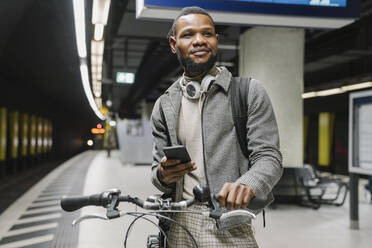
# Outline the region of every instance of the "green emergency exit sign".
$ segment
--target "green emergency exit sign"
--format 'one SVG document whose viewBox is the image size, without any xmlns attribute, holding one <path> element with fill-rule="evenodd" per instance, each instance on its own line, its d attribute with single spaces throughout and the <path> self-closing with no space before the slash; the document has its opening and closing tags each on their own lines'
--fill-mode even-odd
<svg viewBox="0 0 372 248">
<path fill-rule="evenodd" d="M 134 73 L 124 72 L 117 72 L 116 77 L 116 81 L 117 83 L 130 84 L 134 83 L 135 78 L 135 74 Z"/>
</svg>

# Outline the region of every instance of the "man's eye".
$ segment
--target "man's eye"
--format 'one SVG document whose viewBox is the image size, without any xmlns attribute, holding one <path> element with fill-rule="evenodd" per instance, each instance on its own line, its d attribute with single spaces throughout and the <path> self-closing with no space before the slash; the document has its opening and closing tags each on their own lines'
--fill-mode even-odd
<svg viewBox="0 0 372 248">
<path fill-rule="evenodd" d="M 204 32 L 204 34 L 203 32 L 204 36 L 209 37 L 213 35 L 211 32 Z"/>
<path fill-rule="evenodd" d="M 184 36 L 183 37 L 187 38 L 192 36 L 192 34 L 190 33 L 186 33 L 182 35 Z"/>
</svg>

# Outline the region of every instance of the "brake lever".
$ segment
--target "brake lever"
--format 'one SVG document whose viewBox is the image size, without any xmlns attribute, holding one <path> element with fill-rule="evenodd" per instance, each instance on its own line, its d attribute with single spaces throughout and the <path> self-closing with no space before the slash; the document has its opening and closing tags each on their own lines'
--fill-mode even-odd
<svg viewBox="0 0 372 248">
<path fill-rule="evenodd" d="M 235 210 L 232 210 L 222 214 L 220 217 L 220 220 L 223 220 L 228 218 L 232 216 L 247 216 L 251 219 L 255 219 L 256 217 L 257 216 L 253 213 L 247 210 L 243 209 L 239 209 Z"/>
<path fill-rule="evenodd" d="M 80 223 L 81 222 L 88 219 L 96 219 L 109 220 L 106 216 L 98 214 L 88 214 L 90 215 L 85 215 L 81 216 L 73 221 L 72 224 L 73 228 L 74 227 Z"/>
<path fill-rule="evenodd" d="M 210 199 L 208 203 L 210 208 L 211 208 L 211 211 L 209 212 L 209 216 L 217 221 L 217 220 L 221 218 L 223 211 L 223 210 L 217 199 L 216 195 L 212 193 Z"/>
<path fill-rule="evenodd" d="M 222 220 L 228 218 L 232 216 L 242 216 L 242 215 L 250 217 L 251 219 L 255 219 L 256 217 L 256 215 L 250 211 L 245 209 L 241 209 L 233 210 L 226 212 L 223 211 L 223 209 L 219 203 L 216 195 L 212 194 L 209 203 L 211 209 L 212 209 L 209 213 L 209 217 L 210 217 L 216 220 Z"/>
</svg>

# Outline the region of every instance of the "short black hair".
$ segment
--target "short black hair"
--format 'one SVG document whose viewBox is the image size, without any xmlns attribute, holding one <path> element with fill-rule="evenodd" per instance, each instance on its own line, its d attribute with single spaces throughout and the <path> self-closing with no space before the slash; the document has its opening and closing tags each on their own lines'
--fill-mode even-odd
<svg viewBox="0 0 372 248">
<path fill-rule="evenodd" d="M 176 23 L 180 17 L 185 16 L 191 14 L 200 14 L 208 16 L 211 20 L 214 26 L 215 26 L 214 20 L 213 19 L 207 11 L 197 6 L 193 6 L 189 7 L 184 7 L 179 14 L 174 20 L 172 26 L 167 35 L 167 39 L 168 38 L 172 36 L 175 36 L 175 29 Z"/>
</svg>

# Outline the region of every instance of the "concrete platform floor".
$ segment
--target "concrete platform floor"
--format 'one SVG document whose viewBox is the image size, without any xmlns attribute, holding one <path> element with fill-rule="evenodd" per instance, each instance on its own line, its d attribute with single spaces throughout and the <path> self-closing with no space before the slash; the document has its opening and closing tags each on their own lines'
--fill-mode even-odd
<svg viewBox="0 0 372 248">
<path fill-rule="evenodd" d="M 88 152 L 63 164 L 44 178 L 21 197 L 0 216 L 0 248 L 61 247 L 71 247 L 86 248 L 105 247 L 110 248 L 123 247 L 125 231 L 133 217 L 128 216 L 110 221 L 90 220 L 81 223 L 78 228 L 72 228 L 70 224 L 73 217 L 89 213 L 104 213 L 103 209 L 96 207 L 87 207 L 77 214 L 65 213 L 58 207 L 58 198 L 47 195 L 46 188 L 57 190 L 61 193 L 70 192 L 72 183 L 68 183 L 70 187 L 65 189 L 59 177 L 68 170 L 67 178 L 74 177 L 74 171 L 85 163 L 86 169 L 80 171 L 86 174 L 77 185 L 81 185 L 80 193 L 87 194 L 98 193 L 110 188 L 119 188 L 123 194 L 128 194 L 142 198 L 158 192 L 150 183 L 150 166 L 139 166 L 122 163 L 119 158 L 119 154 L 116 150 L 109 159 L 104 152 Z M 337 248 L 372 248 L 372 204 L 367 203 L 363 196 L 364 191 L 360 190 L 360 230 L 349 230 L 349 224 L 348 199 L 343 207 L 323 206 L 318 210 L 289 205 L 278 205 L 276 209 L 268 209 L 266 216 L 266 228 L 262 228 L 262 214 L 253 223 L 257 240 L 261 248 L 293 248 L 297 247 L 308 248 L 312 247 Z M 134 227 L 129 238 L 127 247 L 145 247 L 147 234 L 157 234 L 157 229 L 150 223 L 140 220 L 138 224 Z M 119 209 L 129 211 L 136 211 L 135 206 L 128 204 L 122 204 Z M 74 235 L 65 235 L 68 233 L 76 233 L 76 242 L 72 241 Z M 34 227 L 29 227 L 30 223 L 35 223 Z M 42 206 L 46 206 L 43 214 Z M 13 229 L 15 225 L 19 225 L 17 229 Z"/>
</svg>

